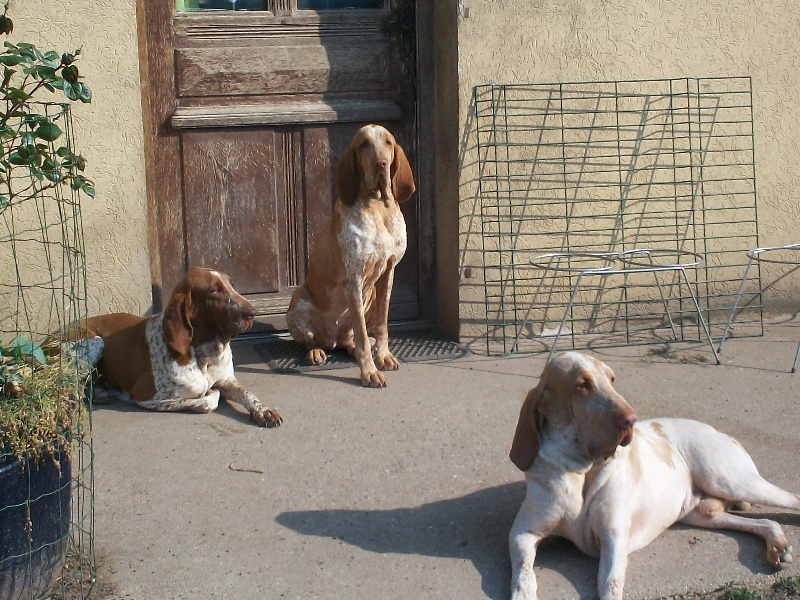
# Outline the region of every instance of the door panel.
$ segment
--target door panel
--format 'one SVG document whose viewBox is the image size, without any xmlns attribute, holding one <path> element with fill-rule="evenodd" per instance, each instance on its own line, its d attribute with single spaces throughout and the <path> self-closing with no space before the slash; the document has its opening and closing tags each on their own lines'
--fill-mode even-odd
<svg viewBox="0 0 800 600">
<path fill-rule="evenodd" d="M 308 255 L 331 214 L 334 197 L 334 174 L 339 155 L 358 128 L 369 121 L 386 125 L 404 146 L 414 169 L 416 155 L 413 0 L 267 0 L 241 3 L 250 10 L 176 11 L 176 0 L 139 0 L 142 70 L 147 141 L 146 154 L 151 215 L 151 242 L 156 310 L 187 267 L 196 263 L 229 272 L 238 288 L 256 305 L 264 328 L 284 329 L 283 317 L 293 290 L 304 282 Z M 411 319 L 419 314 L 418 194 L 402 206 L 409 233 L 409 248 L 396 273 L 390 318 Z M 213 0 L 179 0 L 184 7 L 204 8 L 227 6 Z"/>
<path fill-rule="evenodd" d="M 276 159 L 276 146 L 283 146 L 282 136 L 273 130 L 190 132 L 182 135 L 187 257 L 190 264 L 216 265 L 231 276 L 242 294 L 279 292 L 283 279 L 280 262 L 264 258 L 284 255 L 288 236 L 286 231 L 281 231 L 281 224 L 292 222 L 288 215 L 278 215 L 280 210 L 285 209 L 278 180 L 283 173 L 278 172 L 282 165 Z"/>
<path fill-rule="evenodd" d="M 203 96 L 221 96 L 259 94 L 315 94 L 324 89 L 328 92 L 357 92 L 366 88 L 376 91 L 388 90 L 389 80 L 388 73 L 389 51 L 387 42 L 368 41 L 339 48 L 328 48 L 321 45 L 271 46 L 268 53 L 251 53 L 246 50 L 255 46 L 245 45 L 233 48 L 221 47 L 184 49 L 177 52 L 178 92 L 182 97 Z M 219 65 L 225 65 L 224 76 L 219 73 Z"/>
</svg>

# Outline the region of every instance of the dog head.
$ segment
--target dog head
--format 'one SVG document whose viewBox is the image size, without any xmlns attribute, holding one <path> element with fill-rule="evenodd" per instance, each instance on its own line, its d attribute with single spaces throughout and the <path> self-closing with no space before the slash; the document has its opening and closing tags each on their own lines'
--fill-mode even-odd
<svg viewBox="0 0 800 600">
<path fill-rule="evenodd" d="M 586 459 L 594 460 L 612 455 L 618 446 L 626 446 L 632 441 L 633 427 L 637 418 L 635 412 L 620 394 L 614 389 L 615 377 L 613 371 L 601 361 L 577 352 L 567 352 L 557 357 L 545 366 L 537 386 L 530 391 L 521 409 L 510 453 L 511 460 L 520 470 L 528 471 L 540 447 L 540 433 L 545 426 L 560 429 L 574 426 L 581 452 Z"/>
<path fill-rule="evenodd" d="M 358 130 L 350 144 L 343 152 L 338 164 L 336 178 L 336 189 L 337 197 L 348 206 L 352 206 L 362 194 L 378 191 L 384 196 L 391 195 L 399 203 L 405 202 L 416 190 L 411 168 L 404 151 L 387 129 L 377 125 L 367 125 Z"/>
<path fill-rule="evenodd" d="M 179 364 L 187 364 L 191 359 L 190 347 L 216 340 L 222 343 L 226 343 L 252 326 L 255 314 L 254 307 L 234 289 L 229 277 L 224 273 L 200 267 L 191 267 L 175 288 L 165 310 L 163 325 L 165 338 L 168 346 L 175 354 Z"/>
</svg>

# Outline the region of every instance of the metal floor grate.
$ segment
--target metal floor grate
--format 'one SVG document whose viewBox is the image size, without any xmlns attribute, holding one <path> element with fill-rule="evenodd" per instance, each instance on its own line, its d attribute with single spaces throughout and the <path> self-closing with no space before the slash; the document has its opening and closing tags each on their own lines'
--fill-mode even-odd
<svg viewBox="0 0 800 600">
<path fill-rule="evenodd" d="M 272 340 L 255 345 L 254 348 L 273 370 L 284 373 L 295 373 L 357 366 L 355 360 L 345 351 L 335 351 L 327 353 L 327 361 L 321 365 L 311 366 L 305 364 L 306 350 L 291 339 L 277 338 Z M 390 350 L 397 360 L 404 363 L 420 361 L 454 359 L 465 356 L 470 353 L 458 343 L 442 338 L 438 333 L 430 331 L 401 332 L 395 335 L 390 335 L 389 342 Z"/>
<path fill-rule="evenodd" d="M 484 286 L 488 354 L 545 350 L 566 307 L 577 275 L 545 272 L 530 263 L 535 256 L 553 252 L 589 253 L 622 252 L 638 247 L 699 254 L 703 265 L 691 273 L 705 321 L 721 334 L 746 262 L 746 251 L 758 245 L 752 95 L 751 78 L 745 76 L 571 83 L 482 85 L 474 88 L 477 140 Z M 647 276 L 601 280 L 595 287 L 582 290 L 573 303 L 566 328 L 574 346 L 590 343 L 597 347 L 655 341 L 653 333 L 664 329 L 662 300 L 659 286 L 669 293 L 681 340 L 701 340 L 693 303 L 677 288 L 675 279 Z M 746 309 L 738 322 L 763 335 L 759 272 L 746 292 Z M 524 331 L 520 330 L 532 300 L 535 304 Z"/>
</svg>

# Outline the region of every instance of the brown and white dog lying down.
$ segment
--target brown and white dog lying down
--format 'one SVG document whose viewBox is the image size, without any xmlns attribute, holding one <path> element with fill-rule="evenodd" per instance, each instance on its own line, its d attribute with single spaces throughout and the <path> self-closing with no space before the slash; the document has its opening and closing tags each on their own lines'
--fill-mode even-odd
<svg viewBox="0 0 800 600">
<path fill-rule="evenodd" d="M 336 173 L 336 197 L 332 217 L 310 255 L 306 283 L 294 292 L 287 314 L 288 327 L 295 341 L 306 346 L 306 364 L 319 365 L 327 359 L 325 351 L 339 347 L 348 350 L 359 364 L 362 386 L 386 387 L 386 380 L 381 370 L 398 370 L 399 364 L 388 348 L 388 314 L 395 267 L 405 253 L 407 242 L 406 226 L 399 204 L 407 200 L 415 190 L 413 175 L 404 151 L 388 130 L 381 126 L 367 125 L 359 130 L 341 156 Z M 375 346 L 371 348 L 369 334 L 375 336 Z"/>
<path fill-rule="evenodd" d="M 607 365 L 582 353 L 570 352 L 561 355 L 546 365 L 537 386 L 529 393 L 521 410 L 509 458 L 525 473 L 528 491 L 509 536 L 512 571 L 512 599 L 536 599 L 537 593 L 534 563 L 538 543 L 551 534 L 569 539 L 584 553 L 599 557 L 598 589 L 601 600 L 622 599 L 628 554 L 647 545 L 668 527 L 677 522 L 706 528 L 740 530 L 766 539 L 768 564 L 777 569 L 792 561 L 792 550 L 780 526 L 775 521 L 732 515 L 725 510 L 751 503 L 800 510 L 800 497 L 762 479 L 749 455 L 736 440 L 703 423 L 686 419 L 660 418 L 636 423 L 636 413 L 616 390 L 614 373 Z"/>
<path fill-rule="evenodd" d="M 271 427 L 280 425 L 283 419 L 277 412 L 264 407 L 254 395 L 243 388 L 236 380 L 229 341 L 252 326 L 255 313 L 253 306 L 234 289 L 228 276 L 220 272 L 192 266 L 175 288 L 164 311 L 148 318 L 122 313 L 90 317 L 80 335 L 90 341 L 90 355 L 98 373 L 97 383 L 111 388 L 124 399 L 133 401 L 141 407 L 157 411 L 183 411 L 209 413 L 217 408 L 220 398 L 243 405 L 257 425 Z"/>
</svg>

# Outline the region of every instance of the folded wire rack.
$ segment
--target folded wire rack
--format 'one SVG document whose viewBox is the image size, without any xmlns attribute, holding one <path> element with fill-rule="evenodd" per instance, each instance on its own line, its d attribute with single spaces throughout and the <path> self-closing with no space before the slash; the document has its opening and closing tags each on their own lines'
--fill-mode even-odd
<svg viewBox="0 0 800 600">
<path fill-rule="evenodd" d="M 662 296 L 666 288 L 678 340 L 702 340 L 696 309 L 672 273 L 654 276 L 597 278 L 596 283 L 581 288 L 562 331 L 558 321 L 566 308 L 577 274 L 543 271 L 531 263 L 538 255 L 552 252 L 603 253 L 645 248 L 700 254 L 703 264 L 690 272 L 704 318 L 714 335 L 721 335 L 747 260 L 747 251 L 759 245 L 751 77 L 744 76 L 570 83 L 490 84 L 474 87 L 478 161 L 487 354 L 545 351 L 556 332 L 570 337 L 573 346 L 603 347 L 675 340 L 675 329 L 665 322 Z M 764 335 L 760 269 L 752 278 L 740 302 L 736 335 Z"/>
</svg>

